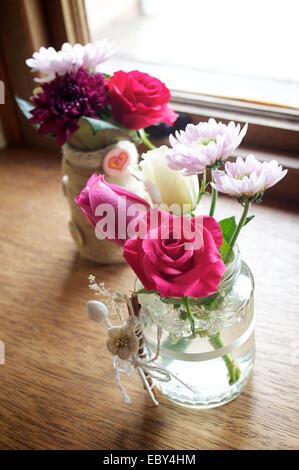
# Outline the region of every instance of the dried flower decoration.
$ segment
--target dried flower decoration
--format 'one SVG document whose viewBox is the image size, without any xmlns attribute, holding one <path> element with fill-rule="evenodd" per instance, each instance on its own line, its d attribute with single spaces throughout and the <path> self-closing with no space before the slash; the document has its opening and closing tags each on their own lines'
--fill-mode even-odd
<svg viewBox="0 0 299 470">
<path fill-rule="evenodd" d="M 117 316 L 121 322 L 124 322 L 125 306 L 128 306 L 129 300 L 126 295 L 119 292 L 112 293 L 110 289 L 105 287 L 104 282 L 97 283 L 94 275 L 89 275 L 88 280 L 89 278 L 89 286 L 90 290 L 94 291 L 95 295 L 101 297 L 105 304 L 107 304 L 108 310 L 113 312 L 114 311 L 116 312 Z"/>
<path fill-rule="evenodd" d="M 138 350 L 138 345 L 139 343 L 137 337 L 135 336 L 134 329 L 132 329 L 127 326 L 117 327 L 119 326 L 115 326 L 108 329 L 108 334 L 109 338 L 106 343 L 108 349 L 113 355 L 117 355 L 120 359 L 125 360 L 129 359 L 132 353 L 136 353 Z"/>
<path fill-rule="evenodd" d="M 141 307 L 138 301 L 138 297 L 135 293 L 129 298 L 124 294 L 117 292 L 112 295 L 110 289 L 106 289 L 103 283 L 97 284 L 94 276 L 89 275 L 90 289 L 95 291 L 96 295 L 100 295 L 108 300 L 108 304 L 117 310 L 119 304 L 125 303 L 127 305 L 128 313 L 127 319 L 123 321 L 122 325 L 113 326 L 108 317 L 109 313 L 107 308 L 103 303 L 96 301 L 89 301 L 87 304 L 87 311 L 89 318 L 99 323 L 105 323 L 108 327 L 108 339 L 106 343 L 108 351 L 113 354 L 113 364 L 115 371 L 116 380 L 124 399 L 125 403 L 130 403 L 131 401 L 125 389 L 121 383 L 120 376 L 120 371 L 128 376 L 132 376 L 132 371 L 136 369 L 141 380 L 151 399 L 156 406 L 160 405 L 156 398 L 156 394 L 154 380 L 166 382 L 173 378 L 179 381 L 196 395 L 196 392 L 172 373 L 161 366 L 156 365 L 155 362 L 158 358 L 160 353 L 161 333 L 161 327 L 157 327 L 157 350 L 155 355 L 149 359 L 145 351 L 143 329 L 139 319 L 140 309 Z"/>
</svg>

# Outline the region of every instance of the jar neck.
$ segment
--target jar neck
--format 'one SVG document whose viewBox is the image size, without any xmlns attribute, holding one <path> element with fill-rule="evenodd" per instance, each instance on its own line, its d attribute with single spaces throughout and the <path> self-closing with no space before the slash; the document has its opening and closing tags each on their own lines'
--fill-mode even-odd
<svg viewBox="0 0 299 470">
<path fill-rule="evenodd" d="M 87 150 L 87 151 L 76 149 L 67 144 L 62 147 L 63 157 L 68 161 L 70 165 L 79 168 L 84 168 L 84 169 L 88 168 L 90 171 L 97 172 L 101 167 L 103 159 L 112 146 L 95 150 Z"/>
</svg>

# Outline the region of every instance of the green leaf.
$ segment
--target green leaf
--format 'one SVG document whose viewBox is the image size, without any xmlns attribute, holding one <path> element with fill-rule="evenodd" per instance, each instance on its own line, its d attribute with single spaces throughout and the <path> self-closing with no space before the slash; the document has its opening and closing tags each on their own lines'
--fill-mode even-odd
<svg viewBox="0 0 299 470">
<path fill-rule="evenodd" d="M 230 243 L 230 241 L 234 233 L 237 226 L 236 223 L 235 217 L 233 215 L 232 217 L 224 219 L 219 222 L 220 227 L 223 234 L 223 239 L 228 243 Z"/>
<path fill-rule="evenodd" d="M 84 116 L 80 119 L 86 120 L 89 123 L 91 128 L 94 135 L 100 132 L 107 130 L 120 130 L 120 127 L 117 126 L 107 121 Z"/>
<path fill-rule="evenodd" d="M 98 150 L 117 143 L 121 140 L 127 140 L 132 141 L 137 144 L 139 143 L 136 137 L 137 135 L 136 131 L 127 129 L 102 119 L 96 119 L 88 117 L 81 117 L 78 122 L 79 128 L 72 136 L 67 143 L 72 147 L 83 151 L 92 150 Z"/>
<path fill-rule="evenodd" d="M 160 300 L 165 303 L 169 304 L 173 304 L 175 309 L 179 309 L 179 307 L 185 304 L 184 299 L 185 298 L 173 297 L 163 297 L 158 294 L 160 296 Z M 217 293 L 213 294 L 210 294 L 209 296 L 198 298 L 194 298 L 190 297 L 189 300 L 190 305 L 204 305 L 210 303 L 214 296 L 217 296 Z"/>
<path fill-rule="evenodd" d="M 21 98 L 16 95 L 15 98 L 16 101 L 20 109 L 26 118 L 29 119 L 33 117 L 30 111 L 36 107 L 30 102 Z M 29 123 L 35 128 L 38 129 L 40 126 L 40 124 L 33 124 Z M 50 133 L 52 134 L 47 134 L 48 137 L 54 137 L 57 135 Z"/>
<path fill-rule="evenodd" d="M 98 119 L 87 117 L 82 117 L 82 119 L 86 120 L 90 125 L 94 134 L 97 134 L 98 132 L 114 130 L 115 131 L 120 132 L 128 137 L 136 143 L 140 144 L 141 140 L 138 136 L 137 130 L 129 129 L 116 122 L 110 122 L 112 118 L 110 118 L 110 121 L 105 119 Z"/>
<path fill-rule="evenodd" d="M 155 294 L 158 292 L 155 290 L 148 290 L 144 288 L 142 288 L 138 290 L 134 292 L 134 293 L 138 295 L 141 294 Z"/>
<path fill-rule="evenodd" d="M 176 310 L 179 310 L 181 306 L 181 304 L 177 303 L 175 304 L 173 304 L 173 308 Z"/>
<path fill-rule="evenodd" d="M 106 147 L 117 143 L 121 140 L 131 140 L 131 138 L 124 132 L 120 128 L 114 127 L 109 122 L 98 126 L 98 132 L 94 131 L 95 127 L 93 121 L 100 122 L 100 121 L 92 118 L 85 118 L 80 118 L 78 122 L 79 128 L 71 137 L 68 141 L 68 144 L 72 147 L 84 151 L 101 149 Z M 113 127 L 106 126 L 104 124 L 109 124 Z M 92 119 L 92 122 L 89 121 Z M 102 121 L 102 123 L 106 121 Z"/>
<path fill-rule="evenodd" d="M 256 215 L 250 215 L 252 216 L 248 216 L 245 220 L 243 226 L 243 227 L 249 223 L 255 216 Z"/>
<path fill-rule="evenodd" d="M 219 251 L 220 251 L 222 261 L 224 261 L 226 258 L 228 254 L 230 249 L 230 245 L 228 243 L 224 238 L 221 246 Z M 230 257 L 227 261 L 226 264 L 229 264 L 233 256 L 233 250 L 232 253 Z"/>
<path fill-rule="evenodd" d="M 26 118 L 29 119 L 33 117 L 30 111 L 36 107 L 31 103 L 28 101 L 21 98 L 16 95 L 15 98 L 16 101 L 20 109 Z"/>
<path fill-rule="evenodd" d="M 181 309 L 179 311 L 179 319 L 185 321 L 187 318 L 188 317 L 187 312 Z"/>
</svg>

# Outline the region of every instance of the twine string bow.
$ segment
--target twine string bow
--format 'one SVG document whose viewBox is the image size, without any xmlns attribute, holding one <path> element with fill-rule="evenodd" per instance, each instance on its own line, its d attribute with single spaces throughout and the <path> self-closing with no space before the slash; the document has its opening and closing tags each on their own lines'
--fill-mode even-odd
<svg viewBox="0 0 299 470">
<path fill-rule="evenodd" d="M 159 404 L 153 391 L 154 387 L 154 383 L 153 380 L 149 382 L 148 377 L 149 377 L 160 382 L 169 382 L 173 378 L 179 382 L 197 396 L 198 394 L 187 384 L 170 371 L 163 367 L 153 363 L 158 359 L 160 353 L 162 328 L 158 325 L 157 330 L 157 347 L 156 354 L 150 359 L 141 358 L 134 354 L 132 356 L 129 360 L 122 360 L 117 357 L 119 356 L 114 356 L 113 362 L 117 383 L 124 399 L 125 403 L 131 403 L 131 400 L 121 382 L 120 376 L 120 372 L 124 373 L 128 376 L 131 376 L 134 369 L 136 369 L 143 384 L 154 404 L 158 406 Z M 136 336 L 139 338 L 143 334 L 141 324 L 140 328 L 136 327 Z"/>
</svg>

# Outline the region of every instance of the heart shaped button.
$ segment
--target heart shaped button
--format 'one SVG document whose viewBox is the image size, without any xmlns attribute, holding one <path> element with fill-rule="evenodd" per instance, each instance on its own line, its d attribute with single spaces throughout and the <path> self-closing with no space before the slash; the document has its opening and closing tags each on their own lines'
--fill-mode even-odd
<svg viewBox="0 0 299 470">
<path fill-rule="evenodd" d="M 110 176 L 116 176 L 124 172 L 129 164 L 130 157 L 127 150 L 123 149 L 119 147 L 113 147 L 105 156 L 103 162 L 103 169 L 106 174 Z"/>
</svg>

